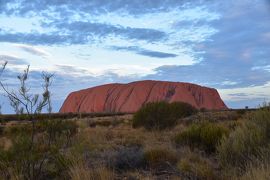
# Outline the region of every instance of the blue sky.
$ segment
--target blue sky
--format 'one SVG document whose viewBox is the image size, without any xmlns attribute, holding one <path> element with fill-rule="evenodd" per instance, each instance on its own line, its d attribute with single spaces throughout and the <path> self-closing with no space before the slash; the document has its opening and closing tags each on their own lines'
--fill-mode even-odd
<svg viewBox="0 0 270 180">
<path fill-rule="evenodd" d="M 255 107 L 264 101 L 270 101 L 270 0 L 217 0 L 213 1 L 207 0 L 117 0 L 113 1 L 109 0 L 15 0 L 0 0 L 0 61 L 9 61 L 7 70 L 2 79 L 11 89 L 16 87 L 17 81 L 16 76 L 30 63 L 31 77 L 29 84 L 34 92 L 38 92 L 41 83 L 40 72 L 47 71 L 55 74 L 52 87 L 54 111 L 58 111 L 61 104 L 69 92 L 105 83 L 120 82 L 128 82 L 147 79 L 188 82 L 216 88 L 227 105 L 232 108 L 238 108 L 246 106 Z M 2 97 L 3 112 L 10 112 L 7 101 Z"/>
</svg>

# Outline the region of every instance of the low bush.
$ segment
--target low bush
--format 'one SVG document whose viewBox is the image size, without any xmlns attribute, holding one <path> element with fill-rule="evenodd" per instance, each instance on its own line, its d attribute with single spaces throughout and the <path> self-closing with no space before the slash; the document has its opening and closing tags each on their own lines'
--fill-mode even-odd
<svg viewBox="0 0 270 180">
<path fill-rule="evenodd" d="M 195 108 L 189 104 L 181 102 L 168 103 L 166 102 L 155 102 L 153 103 L 149 103 L 144 106 L 137 112 L 135 114 L 133 118 L 133 126 L 134 128 L 139 127 L 144 127 L 149 130 L 151 129 L 156 130 L 160 130 L 170 128 L 175 126 L 177 122 L 178 119 L 189 116 L 198 111 Z"/>
<path fill-rule="evenodd" d="M 192 148 L 201 148 L 207 152 L 211 153 L 216 151 L 216 147 L 219 143 L 222 137 L 227 135 L 230 132 L 227 128 L 217 124 L 213 123 L 200 123 L 196 124 L 193 124 L 187 128 L 187 129 L 180 133 L 176 135 L 175 139 L 175 143 L 178 145 L 187 145 L 191 147 Z"/>
<path fill-rule="evenodd" d="M 149 168 L 154 168 L 152 169 L 163 167 L 165 167 L 169 165 L 175 165 L 177 162 L 177 157 L 175 153 L 166 149 L 153 149 L 146 151 L 144 154 L 144 158 L 146 163 Z"/>
</svg>

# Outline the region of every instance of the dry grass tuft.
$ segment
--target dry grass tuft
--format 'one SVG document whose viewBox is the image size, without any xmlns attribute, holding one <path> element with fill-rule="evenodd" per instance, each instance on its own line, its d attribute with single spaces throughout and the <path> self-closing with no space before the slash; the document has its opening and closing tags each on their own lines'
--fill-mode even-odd
<svg viewBox="0 0 270 180">
<path fill-rule="evenodd" d="M 158 148 L 160 149 L 153 149 L 149 150 L 144 153 L 144 158 L 147 164 L 150 168 L 156 168 L 165 167 L 169 165 L 169 166 L 173 166 L 177 163 L 178 159 L 176 153 L 167 149 L 163 148 Z"/>
<path fill-rule="evenodd" d="M 262 164 L 259 166 L 251 166 L 244 175 L 240 177 L 236 177 L 235 179 L 246 180 L 269 180 L 270 178 L 270 164 L 265 164 L 267 165 Z"/>
<path fill-rule="evenodd" d="M 182 157 L 180 161 L 178 162 L 177 167 L 179 168 L 180 172 L 184 173 L 187 178 L 196 179 L 207 179 L 211 180 L 212 179 L 216 179 L 216 176 L 214 171 L 213 166 L 209 159 L 205 158 L 198 154 L 193 152 L 188 149 L 181 153 Z"/>
<path fill-rule="evenodd" d="M 108 169 L 105 165 L 100 164 L 94 167 L 89 167 L 83 158 L 78 158 L 77 156 L 71 155 L 70 158 L 70 166 L 68 171 L 69 177 L 73 180 L 111 180 L 115 179 L 115 174 L 112 170 Z"/>
<path fill-rule="evenodd" d="M 104 166 L 97 167 L 93 168 L 86 168 L 85 166 L 78 164 L 69 169 L 69 174 L 72 180 L 111 180 L 115 179 L 115 175 L 114 172 L 110 170 Z"/>
</svg>

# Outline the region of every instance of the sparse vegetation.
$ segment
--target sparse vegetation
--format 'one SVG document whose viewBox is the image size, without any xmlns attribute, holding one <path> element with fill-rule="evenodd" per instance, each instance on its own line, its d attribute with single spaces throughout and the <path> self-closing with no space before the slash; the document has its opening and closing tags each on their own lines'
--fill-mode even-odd
<svg viewBox="0 0 270 180">
<path fill-rule="evenodd" d="M 58 179 L 121 179 L 127 178 L 140 179 L 146 178 L 155 179 L 164 179 L 168 178 L 183 179 L 241 179 L 264 178 L 268 176 L 269 158 L 268 134 L 269 122 L 269 111 L 265 108 L 254 112 L 248 112 L 236 121 L 235 115 L 221 115 L 221 113 L 214 112 L 211 117 L 209 112 L 200 112 L 201 119 L 192 121 L 188 125 L 181 120 L 167 131 L 150 131 L 144 128 L 132 128 L 132 115 L 127 115 L 115 117 L 90 117 L 79 119 L 78 118 L 46 120 L 37 121 L 35 125 L 36 129 L 35 144 L 33 151 L 28 151 L 31 135 L 31 121 L 1 123 L 2 133 L 0 139 L 0 169 L 1 177 L 7 178 L 28 179 L 28 173 L 24 165 L 28 161 L 33 165 L 36 179 Z M 42 172 L 37 170 L 41 162 L 43 162 Z M 109 123 L 115 120 L 117 123 Z"/>
</svg>

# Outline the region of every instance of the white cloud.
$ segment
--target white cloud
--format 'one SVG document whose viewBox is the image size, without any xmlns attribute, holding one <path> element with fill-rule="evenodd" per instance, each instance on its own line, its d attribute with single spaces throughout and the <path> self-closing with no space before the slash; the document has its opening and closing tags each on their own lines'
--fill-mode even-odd
<svg viewBox="0 0 270 180">
<path fill-rule="evenodd" d="M 266 84 L 261 86 L 257 86 L 241 88 L 224 89 L 220 89 L 218 90 L 223 100 L 228 101 L 232 101 L 249 100 L 261 98 L 267 100 L 265 101 L 269 101 L 270 99 L 270 82 L 269 82 Z M 239 96 L 236 94 L 245 94 L 245 96 Z"/>
<path fill-rule="evenodd" d="M 227 85 L 232 86 L 238 84 L 237 82 L 227 80 L 225 81 L 224 81 L 220 84 L 222 85 L 226 85 L 229 86 Z"/>
<path fill-rule="evenodd" d="M 251 71 L 252 70 L 265 70 L 270 72 L 270 65 L 265 65 L 267 66 L 258 66 L 252 67 Z"/>
</svg>

